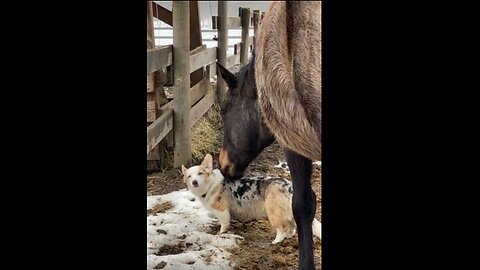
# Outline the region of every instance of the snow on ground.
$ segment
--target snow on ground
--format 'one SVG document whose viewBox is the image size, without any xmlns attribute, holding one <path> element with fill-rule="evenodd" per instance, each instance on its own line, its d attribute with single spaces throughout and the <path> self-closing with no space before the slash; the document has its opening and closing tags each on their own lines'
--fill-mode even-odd
<svg viewBox="0 0 480 270">
<path fill-rule="evenodd" d="M 157 213 L 152 213 L 147 216 L 147 269 L 181 270 L 186 269 L 212 270 L 219 269 L 233 269 L 234 263 L 228 260 L 230 254 L 227 250 L 230 248 L 236 247 L 239 242 L 243 240 L 243 237 L 233 234 L 212 235 L 206 232 L 211 231 L 210 227 L 219 223 L 217 219 L 209 216 L 208 212 L 196 198 L 187 189 L 183 189 L 166 194 L 147 197 L 147 210 L 153 208 L 158 205 L 171 203 L 173 207 Z"/>
</svg>

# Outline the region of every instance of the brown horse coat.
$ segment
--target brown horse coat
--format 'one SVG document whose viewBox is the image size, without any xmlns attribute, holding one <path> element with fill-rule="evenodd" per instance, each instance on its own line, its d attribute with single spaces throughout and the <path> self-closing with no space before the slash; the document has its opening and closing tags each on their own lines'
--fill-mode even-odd
<svg viewBox="0 0 480 270">
<path fill-rule="evenodd" d="M 259 30 L 255 48 L 255 74 L 260 108 L 265 122 L 273 133 L 280 144 L 285 147 L 313 160 L 321 160 L 321 146 L 320 142 L 321 132 L 321 12 L 321 1 L 295 1 L 289 2 L 279 1 L 273 3 L 266 12 Z"/>
</svg>

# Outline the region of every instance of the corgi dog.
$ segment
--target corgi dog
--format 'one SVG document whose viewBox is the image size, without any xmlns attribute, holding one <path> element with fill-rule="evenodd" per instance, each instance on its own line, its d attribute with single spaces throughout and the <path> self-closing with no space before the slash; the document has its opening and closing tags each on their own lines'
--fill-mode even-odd
<svg viewBox="0 0 480 270">
<path fill-rule="evenodd" d="M 200 165 L 193 166 L 187 169 L 184 165 L 181 166 L 184 182 L 187 186 L 189 191 L 199 199 L 205 208 L 211 212 L 218 219 L 221 226 L 218 235 L 226 232 L 230 225 L 231 218 L 242 222 L 250 220 L 257 220 L 263 218 L 267 218 L 272 226 L 276 229 L 276 236 L 272 243 L 275 244 L 293 236 L 295 234 L 296 226 L 291 206 L 292 202 L 292 187 L 291 182 L 283 178 L 267 177 L 253 177 L 249 178 L 245 177 L 234 181 L 225 180 L 219 169 L 213 169 L 213 160 L 211 155 L 207 154 Z M 321 239 L 321 223 L 315 218 L 312 224 L 312 230 L 314 235 Z"/>
</svg>

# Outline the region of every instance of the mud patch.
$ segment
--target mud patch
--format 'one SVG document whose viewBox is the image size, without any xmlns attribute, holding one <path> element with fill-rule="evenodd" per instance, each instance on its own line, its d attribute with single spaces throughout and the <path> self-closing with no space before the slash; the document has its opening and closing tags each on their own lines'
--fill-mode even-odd
<svg viewBox="0 0 480 270">
<path fill-rule="evenodd" d="M 153 268 L 155 269 L 162 269 L 168 264 L 164 261 L 162 261 Z"/>
<path fill-rule="evenodd" d="M 157 204 L 150 209 L 147 209 L 147 216 L 151 215 L 155 215 L 158 213 L 163 213 L 168 210 L 172 208 L 173 208 L 173 204 L 171 202 L 167 201 L 165 202 L 164 202 Z"/>
<path fill-rule="evenodd" d="M 298 263 L 298 244 L 297 235 L 289 239 L 285 239 L 280 243 L 273 245 L 271 243 L 275 237 L 275 231 L 267 220 L 262 220 L 246 222 L 242 223 L 232 220 L 231 225 L 227 233 L 233 233 L 242 236 L 245 240 L 240 242 L 238 247 L 226 250 L 232 254 L 229 259 L 235 263 L 234 269 L 251 270 L 264 270 L 271 269 L 290 270 L 297 269 Z M 269 175 L 276 176 L 291 180 L 291 177 L 286 165 L 280 162 L 285 161 L 285 156 L 282 148 L 275 142 L 264 150 L 250 165 L 245 174 L 246 176 L 265 175 Z M 316 194 L 317 206 L 315 217 L 321 222 L 321 164 L 317 163 L 313 165 L 312 182 L 312 187 Z M 166 175 L 158 174 L 157 177 L 159 179 L 155 188 L 147 190 L 149 194 L 164 194 L 161 189 L 158 189 L 163 181 L 171 183 L 178 182 L 177 189 L 186 188 L 181 179 L 176 174 Z M 321 242 L 318 238 L 314 237 L 314 253 L 316 270 L 321 269 Z M 218 222 L 213 222 L 205 231 L 209 234 L 215 235 L 220 229 Z M 215 161 L 218 161 L 218 152 L 212 153 Z M 166 189 L 162 190 L 169 193 L 173 185 Z M 207 256 L 203 261 L 208 262 L 212 258 Z"/>
<path fill-rule="evenodd" d="M 175 245 L 165 245 L 159 248 L 158 252 L 156 253 L 155 254 L 159 256 L 177 254 L 179 254 L 185 251 L 186 247 L 184 242 L 182 242 Z"/>
</svg>

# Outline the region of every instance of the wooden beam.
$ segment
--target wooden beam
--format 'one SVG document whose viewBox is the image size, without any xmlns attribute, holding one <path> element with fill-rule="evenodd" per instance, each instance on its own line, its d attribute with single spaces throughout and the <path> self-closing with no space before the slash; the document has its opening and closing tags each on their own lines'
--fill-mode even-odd
<svg viewBox="0 0 480 270">
<path fill-rule="evenodd" d="M 257 35 L 257 32 L 260 21 L 261 13 L 260 15 L 260 10 L 254 10 L 253 18 L 254 34 L 254 39 Z M 254 47 L 255 49 L 255 45 L 253 41 Z"/>
<path fill-rule="evenodd" d="M 175 67 L 174 78 L 174 138 L 175 142 L 174 151 L 174 167 L 178 169 L 182 164 L 188 167 L 191 165 L 191 146 L 190 113 L 190 94 L 188 93 L 190 89 L 190 37 L 188 29 L 190 25 L 189 6 L 189 1 L 173 1 L 173 66 Z"/>
<path fill-rule="evenodd" d="M 213 47 L 201 51 L 196 53 L 196 54 L 190 56 L 190 72 L 192 72 L 204 66 L 216 61 L 217 57 L 217 47 Z"/>
<path fill-rule="evenodd" d="M 147 50 L 147 75 L 152 73 L 160 69 L 171 65 L 172 63 L 172 52 L 173 48 L 172 45 L 166 45 L 168 46 L 163 46 L 155 49 Z"/>
<path fill-rule="evenodd" d="M 194 105 L 199 100 L 204 96 L 207 91 L 209 87 L 209 78 L 205 78 L 190 89 L 190 106 Z M 166 104 L 159 109 L 163 111 L 165 111 L 163 112 L 173 109 L 173 101 L 171 101 Z"/>
<path fill-rule="evenodd" d="M 167 45 L 155 49 L 147 50 L 147 74 L 154 72 L 162 68 L 170 66 L 172 63 L 172 45 Z M 190 62 L 193 66 L 190 71 L 192 72 L 197 69 L 204 66 L 216 61 L 216 53 L 217 47 L 214 47 L 206 49 L 206 45 L 201 45 L 201 46 L 190 52 L 191 58 Z"/>
<path fill-rule="evenodd" d="M 241 23 L 241 18 L 239 17 L 227 17 L 227 28 L 239 28 L 242 26 Z M 218 29 L 218 17 L 220 16 L 212 16 L 212 29 Z"/>
<path fill-rule="evenodd" d="M 154 79 L 156 79 L 152 77 L 155 77 L 148 74 L 147 75 L 147 93 L 153 93 L 154 91 L 154 87 L 155 83 Z"/>
<path fill-rule="evenodd" d="M 151 124 L 147 128 L 147 154 L 170 132 L 173 128 L 173 110 L 169 110 L 165 112 L 157 119 Z"/>
<path fill-rule="evenodd" d="M 216 62 L 206 66 L 206 70 L 209 78 L 213 78 L 216 74 L 217 67 L 216 66 Z"/>
<path fill-rule="evenodd" d="M 195 49 L 202 45 L 202 36 L 200 20 L 200 16 L 198 6 L 198 1 L 190 1 L 189 7 L 190 11 L 190 51 Z M 190 78 L 190 88 L 202 80 L 204 76 L 203 72 L 203 68 L 199 68 L 191 71 Z"/>
<path fill-rule="evenodd" d="M 228 5 L 228 1 L 218 1 L 218 16 L 217 20 L 218 24 L 218 40 L 217 55 L 218 63 L 224 66 L 226 65 L 227 50 L 228 42 L 227 9 Z M 226 83 L 222 80 L 217 79 L 217 95 L 221 103 L 226 95 L 227 87 Z"/>
<path fill-rule="evenodd" d="M 249 32 L 250 14 L 250 10 L 247 8 L 242 8 L 241 16 L 242 30 L 241 34 L 242 34 L 241 40 L 242 44 L 241 48 L 240 49 L 240 57 L 241 67 L 245 66 L 248 62 L 249 45 L 244 46 L 244 44 L 248 44 Z"/>
<path fill-rule="evenodd" d="M 148 2 L 147 3 L 147 49 L 150 49 L 155 47 L 154 28 L 153 22 L 152 7 L 152 3 L 154 3 L 150 1 Z"/>
<path fill-rule="evenodd" d="M 155 90 L 155 83 L 157 75 L 156 73 L 147 73 L 147 80 L 149 81 L 151 88 L 147 83 L 147 125 L 155 120 L 160 114 L 157 107 L 157 101 L 156 97 L 158 93 Z M 149 1 L 151 2 L 147 2 L 147 50 L 155 48 L 155 43 L 153 11 L 153 2 Z M 160 160 L 160 152 L 159 145 L 152 150 L 151 149 L 150 154 L 147 154 L 147 160 Z"/>
<path fill-rule="evenodd" d="M 147 117 L 146 122 L 149 123 L 153 122 L 156 118 L 156 110 L 155 97 L 154 93 L 147 93 Z"/>
<path fill-rule="evenodd" d="M 191 108 L 190 113 L 190 127 L 192 127 L 208 110 L 212 105 L 214 103 L 215 97 L 215 92 L 213 91 L 209 91 L 195 106 Z"/>
<path fill-rule="evenodd" d="M 153 16 L 158 19 L 166 23 L 171 26 L 173 26 L 172 16 L 172 12 L 156 3 L 152 1 L 151 1 L 153 4 Z"/>
</svg>

